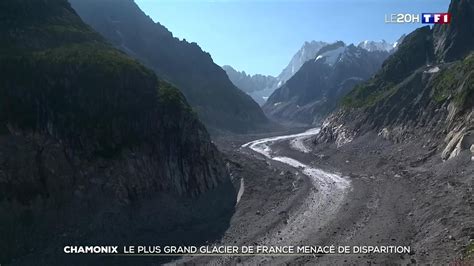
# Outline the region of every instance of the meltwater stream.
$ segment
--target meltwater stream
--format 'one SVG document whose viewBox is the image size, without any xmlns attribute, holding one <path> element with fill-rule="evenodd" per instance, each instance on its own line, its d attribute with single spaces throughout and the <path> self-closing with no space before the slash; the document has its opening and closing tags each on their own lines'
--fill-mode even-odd
<svg viewBox="0 0 474 266">
<path fill-rule="evenodd" d="M 276 153 L 271 149 L 275 143 L 288 141 L 290 148 L 311 156 L 311 148 L 305 145 L 305 140 L 319 133 L 319 128 L 314 128 L 301 133 L 260 139 L 249 142 L 241 146 L 242 151 L 249 149 L 264 156 L 266 160 L 278 161 L 288 165 L 309 178 L 310 182 L 304 182 L 304 185 L 310 185 L 309 189 L 302 190 L 291 188 L 294 193 L 304 192 L 302 199 L 282 212 L 277 213 L 272 210 L 266 214 L 272 221 L 274 216 L 284 222 L 274 224 L 265 231 L 260 232 L 251 238 L 249 244 L 265 246 L 284 246 L 288 245 L 297 246 L 306 245 L 314 241 L 314 235 L 323 227 L 338 217 L 338 212 L 343 204 L 351 185 L 349 180 L 336 174 L 327 172 L 305 164 L 293 158 Z M 244 265 L 279 264 L 291 263 L 293 257 L 289 257 L 268 255 L 269 256 L 251 256 L 242 258 Z M 211 265 L 231 264 L 231 256 L 215 258 Z M 245 180 L 241 179 L 240 188 L 237 197 L 237 205 L 247 190 L 248 184 L 244 185 Z M 246 224 L 239 224 L 239 230 L 245 230 Z"/>
<path fill-rule="evenodd" d="M 314 128 L 301 133 L 265 138 L 246 143 L 240 148 L 248 148 L 264 156 L 268 159 L 284 163 L 298 170 L 310 179 L 312 187 L 301 206 L 291 214 L 286 226 L 280 229 L 277 236 L 268 236 L 262 242 L 262 244 L 271 245 L 291 244 L 304 243 L 308 235 L 316 229 L 324 226 L 334 219 L 348 192 L 351 186 L 350 181 L 346 178 L 334 173 L 330 173 L 306 164 L 293 158 L 278 154 L 275 154 L 272 150 L 272 145 L 278 142 L 289 141 L 290 147 L 303 153 L 310 153 L 311 148 L 306 146 L 304 140 L 309 138 L 319 133 L 319 128 Z"/>
<path fill-rule="evenodd" d="M 320 128 L 313 128 L 301 133 L 288 135 L 279 136 L 261 139 L 249 142 L 241 146 L 244 148 L 247 147 L 259 153 L 272 160 L 282 162 L 300 170 L 318 184 L 323 190 L 333 183 L 338 189 L 346 189 L 350 184 L 349 180 L 336 174 L 326 172 L 320 169 L 312 167 L 292 158 L 283 156 L 276 156 L 272 154 L 271 145 L 277 142 L 289 140 L 290 142 L 290 147 L 304 153 L 309 153 L 311 149 L 304 144 L 304 140 L 319 133 Z"/>
</svg>

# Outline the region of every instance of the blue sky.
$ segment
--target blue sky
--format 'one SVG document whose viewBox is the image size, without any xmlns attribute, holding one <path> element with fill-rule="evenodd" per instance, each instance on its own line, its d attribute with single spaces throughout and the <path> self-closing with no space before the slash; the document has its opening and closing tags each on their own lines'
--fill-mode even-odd
<svg viewBox="0 0 474 266">
<path fill-rule="evenodd" d="M 423 25 L 419 23 L 411 24 L 388 24 L 384 22 L 385 14 L 400 13 L 424 13 L 447 12 L 450 0 L 135 0 L 145 13 L 168 28 L 178 38 L 198 43 L 202 49 L 210 53 L 214 61 L 220 65 L 228 64 L 239 70 L 244 70 L 248 73 L 255 74 L 278 75 L 305 41 L 318 40 L 330 42 L 341 40 L 347 43 L 358 43 L 364 40 L 377 40 L 384 39 L 390 42 L 397 40 L 403 33 L 407 33 Z"/>
</svg>

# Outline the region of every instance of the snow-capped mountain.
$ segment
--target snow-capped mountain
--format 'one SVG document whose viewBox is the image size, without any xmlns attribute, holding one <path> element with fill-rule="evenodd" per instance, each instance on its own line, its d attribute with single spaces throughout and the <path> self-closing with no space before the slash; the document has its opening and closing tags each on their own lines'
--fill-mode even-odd
<svg viewBox="0 0 474 266">
<path fill-rule="evenodd" d="M 340 98 L 350 91 L 356 85 L 372 76 L 381 66 L 383 62 L 390 54 L 387 50 L 374 50 L 370 51 L 354 45 L 347 45 L 340 41 L 322 47 L 312 60 L 307 61 L 290 79 L 273 93 L 263 107 L 267 115 L 281 122 L 286 123 L 316 124 L 327 114 L 335 108 Z"/>
<path fill-rule="evenodd" d="M 238 71 L 228 65 L 222 66 L 231 81 L 235 86 L 249 95 L 258 103 L 262 106 L 266 100 L 277 87 L 278 79 L 272 76 L 259 74 L 251 75 L 248 74 L 244 71 Z"/>
<path fill-rule="evenodd" d="M 317 54 L 315 61 L 320 61 L 329 65 L 332 66 L 340 59 L 341 55 L 343 55 L 347 48 L 344 42 L 340 41 L 326 46 L 321 49 Z"/>
<path fill-rule="evenodd" d="M 305 62 L 314 58 L 321 48 L 329 43 L 318 41 L 312 41 L 310 42 L 305 42 L 301 48 L 293 57 L 289 63 L 277 77 L 280 82 L 279 85 L 280 86 L 293 76 L 301 67 Z"/>
<path fill-rule="evenodd" d="M 258 75 L 254 76 L 259 76 L 258 80 L 261 81 L 263 76 L 266 79 L 265 84 L 271 84 L 272 86 L 263 85 L 261 82 L 257 82 L 257 79 L 249 76 L 244 72 L 239 72 L 233 69 L 229 66 L 222 66 L 235 86 L 250 95 L 255 101 L 262 106 L 265 102 L 274 91 L 281 86 L 297 72 L 306 61 L 314 59 L 321 48 L 329 44 L 321 41 L 312 41 L 310 42 L 305 42 L 301 48 L 296 53 L 288 64 L 277 77 Z"/>
<path fill-rule="evenodd" d="M 257 75 L 252 76 L 248 75 L 243 71 L 239 72 L 228 66 L 221 67 L 227 72 L 227 74 L 234 85 L 251 96 L 258 104 L 263 105 L 272 93 L 277 89 L 283 86 L 289 79 L 293 77 L 307 61 L 320 61 L 332 66 L 340 60 L 347 60 L 351 57 L 346 51 L 349 46 L 340 41 L 330 44 L 320 41 L 312 41 L 310 42 L 305 42 L 298 52 L 294 55 L 289 63 L 276 78 L 271 76 Z M 404 35 L 394 43 L 389 43 L 384 40 L 378 41 L 364 41 L 358 44 L 357 47 L 368 52 L 377 52 L 391 53 L 395 51 L 403 39 Z M 361 56 L 360 51 L 353 56 Z"/>
<path fill-rule="evenodd" d="M 381 51 L 394 52 L 398 47 L 401 42 L 402 42 L 406 35 L 404 33 L 396 42 L 392 43 L 390 43 L 384 40 L 376 41 L 374 41 L 366 40 L 359 43 L 358 46 L 359 47 L 366 50 L 370 52 L 375 51 Z"/>
<path fill-rule="evenodd" d="M 384 40 L 378 41 L 374 41 L 366 40 L 359 43 L 358 46 L 359 47 L 366 50 L 370 52 L 375 51 L 385 51 L 389 52 L 395 48 L 396 46 L 396 44 L 387 42 Z"/>
</svg>

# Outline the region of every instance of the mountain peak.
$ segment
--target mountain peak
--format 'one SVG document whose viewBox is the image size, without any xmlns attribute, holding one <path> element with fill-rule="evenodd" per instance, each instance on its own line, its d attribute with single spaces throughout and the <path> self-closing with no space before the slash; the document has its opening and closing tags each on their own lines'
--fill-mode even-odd
<svg viewBox="0 0 474 266">
<path fill-rule="evenodd" d="M 309 42 L 307 41 L 303 44 L 299 51 L 293 56 L 289 64 L 283 70 L 279 75 L 278 78 L 280 81 L 280 85 L 282 84 L 292 77 L 301 67 L 305 62 L 309 60 L 314 59 L 317 54 L 321 48 L 328 44 L 328 43 L 321 41 L 316 41 L 314 40 Z"/>
<path fill-rule="evenodd" d="M 232 66 L 228 65 L 223 65 L 222 68 L 227 71 L 228 70 L 232 70 L 237 72 L 237 70 L 235 70 Z"/>
<path fill-rule="evenodd" d="M 345 52 L 347 48 L 343 42 L 337 42 L 335 43 L 327 46 L 321 49 L 316 58 L 315 61 L 325 61 L 323 62 L 329 65 L 332 66 L 337 62 L 341 55 Z"/>
<path fill-rule="evenodd" d="M 258 104 L 263 104 L 271 93 L 277 88 L 278 83 L 278 79 L 272 76 L 268 75 L 256 74 L 252 75 L 248 74 L 244 71 L 239 71 L 228 65 L 225 65 L 221 67 L 223 68 L 232 83 L 238 88 L 252 97 Z"/>
<path fill-rule="evenodd" d="M 358 46 L 359 47 L 366 50 L 370 52 L 375 51 L 390 51 L 394 48 L 394 44 L 386 42 L 385 40 L 375 41 L 366 40 L 359 43 Z"/>
<path fill-rule="evenodd" d="M 345 47 L 345 43 L 342 41 L 336 41 L 336 42 L 328 44 L 324 46 L 320 49 L 316 55 L 316 57 L 325 53 L 329 51 L 330 51 L 343 47 Z"/>
<path fill-rule="evenodd" d="M 346 45 L 343 41 L 338 41 L 334 43 L 326 45 L 320 49 L 315 58 L 304 63 L 302 67 L 285 83 L 276 90 L 270 97 L 263 107 L 266 113 L 273 118 L 281 121 L 285 123 L 295 123 L 310 124 L 319 122 L 323 116 L 335 108 L 340 97 L 352 89 L 355 85 L 368 78 L 379 69 L 382 63 L 389 53 L 378 51 L 370 52 L 363 49 L 352 44 Z"/>
</svg>

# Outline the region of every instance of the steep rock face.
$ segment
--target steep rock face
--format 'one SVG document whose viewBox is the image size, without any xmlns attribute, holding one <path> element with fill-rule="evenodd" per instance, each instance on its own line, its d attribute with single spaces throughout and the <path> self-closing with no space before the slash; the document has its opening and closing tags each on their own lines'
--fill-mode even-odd
<svg viewBox="0 0 474 266">
<path fill-rule="evenodd" d="M 208 134 L 179 91 L 167 83 L 158 79 L 155 74 L 121 52 L 107 45 L 100 36 L 83 23 L 65 0 L 7 0 L 0 3 L 0 119 L 0 218 L 0 260 L 7 262 L 31 254 L 42 256 L 45 250 L 61 250 L 61 244 L 66 240 L 72 243 L 104 243 L 110 241 L 148 241 L 159 238 L 177 222 L 184 223 L 201 219 L 221 217 L 233 208 L 235 197 L 224 162 L 209 138 Z M 50 259 L 57 258 L 58 252 L 46 256 Z M 141 234 L 152 227 L 154 233 Z M 184 201 L 192 208 L 188 210 L 183 207 Z M 200 202 L 199 207 L 191 202 Z"/>
<path fill-rule="evenodd" d="M 449 11 L 452 17 L 451 23 L 447 25 L 436 25 L 433 29 L 433 33 L 435 40 L 434 48 L 436 53 L 441 61 L 452 61 L 464 57 L 472 51 L 472 45 L 474 42 L 474 29 L 472 25 L 474 17 L 474 2 L 467 0 L 461 0 L 457 1 L 452 1 L 449 8 Z"/>
<path fill-rule="evenodd" d="M 296 74 L 281 87 L 274 92 L 263 107 L 264 111 L 270 116 L 278 120 L 286 122 L 309 124 L 317 124 L 327 114 L 335 108 L 339 99 L 352 89 L 355 85 L 368 78 L 379 69 L 383 61 L 390 54 L 385 51 L 377 51 L 370 52 L 365 49 L 351 45 L 347 46 L 342 42 L 338 42 L 321 48 L 314 59 L 306 62 Z"/>
<path fill-rule="evenodd" d="M 341 109 L 326 120 L 317 141 L 335 141 L 341 145 L 370 130 L 376 131 L 385 138 L 395 141 L 405 141 L 411 139 L 418 139 L 424 141 L 426 145 L 440 147 L 443 159 L 453 158 L 462 150 L 468 150 L 473 143 L 472 135 L 474 128 L 474 78 L 474 63 L 472 29 L 469 25 L 474 25 L 473 6 L 471 1 L 452 1 L 449 12 L 459 16 L 453 16 L 451 25 L 440 25 L 431 30 L 428 26 L 418 29 L 408 35 L 398 49 L 384 64 L 381 70 L 370 80 L 358 86 L 343 99 Z"/>
<path fill-rule="evenodd" d="M 156 23 L 144 13 L 139 8 L 132 0 L 70 0 L 73 7 L 85 22 L 90 25 L 114 45 L 128 54 L 136 58 L 151 68 L 161 77 L 175 85 L 181 90 L 191 105 L 197 112 L 200 118 L 208 127 L 238 132 L 245 132 L 254 128 L 259 124 L 268 122 L 258 105 L 247 95 L 235 87 L 230 81 L 225 73 L 218 65 L 214 64 L 210 55 L 202 50 L 196 43 L 189 43 L 185 40 L 181 41 L 176 38 L 162 25 Z"/>
<path fill-rule="evenodd" d="M 404 34 L 394 43 L 393 44 L 394 49 L 391 51 L 393 52 L 398 49 L 398 48 L 402 42 L 403 42 L 406 36 L 406 34 Z"/>
<path fill-rule="evenodd" d="M 272 76 L 267 76 L 259 74 L 251 75 L 245 73 L 245 71 L 239 72 L 230 66 L 226 65 L 222 67 L 226 72 L 229 78 L 235 86 L 251 96 L 256 102 L 262 105 L 276 88 L 278 83 L 278 79 Z"/>
<path fill-rule="evenodd" d="M 279 82 L 278 87 L 282 85 L 292 77 L 303 65 L 307 61 L 315 58 L 320 49 L 329 43 L 318 41 L 312 41 L 310 42 L 305 42 L 299 51 L 294 55 L 289 63 L 283 70 L 278 77 Z"/>
</svg>

